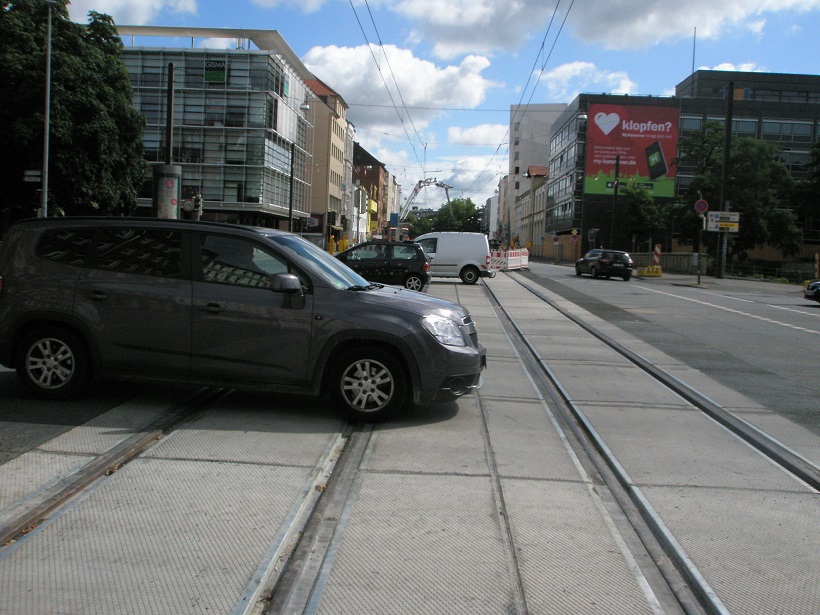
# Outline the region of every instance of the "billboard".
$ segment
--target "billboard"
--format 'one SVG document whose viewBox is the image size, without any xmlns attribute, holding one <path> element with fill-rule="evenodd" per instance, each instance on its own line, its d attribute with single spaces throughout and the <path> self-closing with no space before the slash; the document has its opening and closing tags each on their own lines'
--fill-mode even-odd
<svg viewBox="0 0 820 615">
<path fill-rule="evenodd" d="M 634 181 L 645 187 L 653 197 L 675 197 L 675 168 L 670 163 L 677 155 L 676 148 L 678 136 L 679 114 L 678 108 L 650 106 L 633 106 L 610 104 L 590 104 L 588 114 L 584 193 L 589 194 L 610 195 L 614 193 L 616 159 L 619 164 L 619 179 L 622 186 L 625 181 Z"/>
</svg>

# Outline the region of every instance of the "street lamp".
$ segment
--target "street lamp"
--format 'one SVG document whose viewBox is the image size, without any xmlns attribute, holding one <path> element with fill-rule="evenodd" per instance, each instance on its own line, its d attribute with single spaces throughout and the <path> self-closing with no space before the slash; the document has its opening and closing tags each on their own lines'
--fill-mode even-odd
<svg viewBox="0 0 820 615">
<path fill-rule="evenodd" d="M 46 56 L 45 106 L 44 117 L 44 129 L 43 152 L 42 174 L 41 207 L 39 213 L 39 217 L 48 217 L 48 181 L 49 159 L 50 112 L 51 67 L 51 61 L 52 51 L 51 47 L 52 31 L 52 6 L 59 3 L 55 0 L 45 0 L 48 7 L 47 41 Z"/>
</svg>

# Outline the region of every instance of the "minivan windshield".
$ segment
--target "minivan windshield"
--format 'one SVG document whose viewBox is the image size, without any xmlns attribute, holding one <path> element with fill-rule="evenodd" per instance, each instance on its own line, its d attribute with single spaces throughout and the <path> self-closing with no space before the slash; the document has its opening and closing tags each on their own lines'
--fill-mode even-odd
<svg viewBox="0 0 820 615">
<path fill-rule="evenodd" d="M 325 279 L 338 289 L 347 289 L 368 287 L 369 283 L 362 277 L 343 263 L 311 242 L 295 235 L 268 235 L 269 240 L 295 253 L 303 259 L 311 264 L 322 273 Z"/>
</svg>

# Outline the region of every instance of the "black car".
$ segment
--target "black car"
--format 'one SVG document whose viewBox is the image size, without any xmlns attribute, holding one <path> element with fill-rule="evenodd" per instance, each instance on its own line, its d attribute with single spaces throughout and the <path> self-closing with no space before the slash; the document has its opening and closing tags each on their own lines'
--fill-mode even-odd
<svg viewBox="0 0 820 615">
<path fill-rule="evenodd" d="M 419 244 L 412 242 L 399 242 L 372 240 L 357 245 L 336 255 L 337 258 L 358 273 L 368 281 L 391 285 L 402 286 L 412 290 L 423 291 L 430 282 L 430 267 L 423 249 Z"/>
<path fill-rule="evenodd" d="M 804 292 L 804 297 L 809 300 L 812 300 L 820 302 L 820 281 L 815 281 L 810 283 L 805 287 Z"/>
<path fill-rule="evenodd" d="M 628 281 L 632 275 L 633 260 L 627 252 L 603 249 L 592 249 L 581 258 L 576 261 L 575 267 L 576 275 L 580 276 L 584 273 L 588 273 L 594 278 L 602 277 L 607 278 L 614 276 L 621 277 L 624 281 Z"/>
</svg>

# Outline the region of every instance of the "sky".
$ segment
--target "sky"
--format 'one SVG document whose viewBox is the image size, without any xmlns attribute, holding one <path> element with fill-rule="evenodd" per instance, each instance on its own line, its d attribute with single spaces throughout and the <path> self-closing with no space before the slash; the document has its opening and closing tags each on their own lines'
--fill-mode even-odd
<svg viewBox="0 0 820 615">
<path fill-rule="evenodd" d="M 419 180 L 433 177 L 453 187 L 449 197 L 470 198 L 479 207 L 490 197 L 508 168 L 510 106 L 570 102 L 581 92 L 663 96 L 672 96 L 676 85 L 697 69 L 820 74 L 820 0 L 73 0 L 68 8 L 72 19 L 83 24 L 91 10 L 113 16 L 115 24 L 277 30 L 308 69 L 338 93 L 349 106 L 347 118 L 356 126 L 356 140 L 396 176 L 405 200 Z M 414 205 L 437 208 L 445 201 L 442 189 L 431 186 L 421 192 Z M 198 41 L 198 46 L 232 47 L 234 39 Z"/>
</svg>

